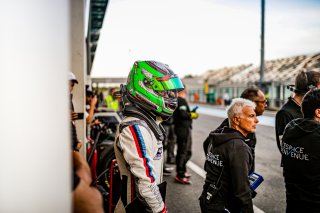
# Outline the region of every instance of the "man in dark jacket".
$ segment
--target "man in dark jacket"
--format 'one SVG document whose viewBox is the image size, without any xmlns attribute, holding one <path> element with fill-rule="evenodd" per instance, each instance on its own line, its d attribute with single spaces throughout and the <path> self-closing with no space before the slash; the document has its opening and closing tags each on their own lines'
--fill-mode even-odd
<svg viewBox="0 0 320 213">
<path fill-rule="evenodd" d="M 267 101 L 265 95 L 262 90 L 256 87 L 249 87 L 243 91 L 240 97 L 246 99 L 250 100 L 256 104 L 255 113 L 256 111 L 256 116 L 259 116 L 263 114 L 267 106 Z M 251 148 L 253 159 L 255 159 L 255 155 L 256 137 L 255 133 L 249 133 L 247 137 L 249 140 L 246 141 L 247 145 Z M 213 132 L 221 132 L 222 128 L 226 126 L 229 127 L 229 122 L 227 117 Z M 204 142 L 203 146 L 205 154 L 207 152 L 207 148 L 210 141 L 210 140 L 209 136 Z M 254 170 L 254 162 L 253 165 L 252 169 Z"/>
<path fill-rule="evenodd" d="M 74 74 L 75 73 L 69 72 L 68 75 L 69 84 L 70 100 L 71 118 L 71 131 L 72 145 L 72 149 L 75 150 L 79 151 L 80 147 L 81 149 L 82 144 L 78 139 L 77 134 L 75 120 L 79 119 L 78 117 L 78 113 L 74 112 L 74 107 L 72 97 L 73 99 L 73 95 L 72 92 L 75 85 L 76 84 L 78 84 L 78 82 Z"/>
<path fill-rule="evenodd" d="M 283 162 L 283 172 L 285 180 L 287 203 L 287 213 L 296 212 L 320 212 L 320 89 L 309 91 L 304 97 L 301 108 L 302 108 L 303 118 L 299 118 L 292 121 L 286 127 L 282 140 L 281 150 Z"/>
<path fill-rule="evenodd" d="M 198 114 L 191 111 L 188 104 L 186 100 L 186 89 L 178 93 L 178 105 L 173 115 L 174 121 L 174 128 L 176 136 L 177 149 L 176 162 L 176 168 L 177 174 L 175 180 L 180 183 L 185 184 L 191 184 L 190 175 L 186 173 L 186 165 L 191 156 L 192 139 L 191 132 L 192 124 L 192 120 L 198 118 Z"/>
<path fill-rule="evenodd" d="M 258 120 L 254 110 L 256 106 L 254 103 L 246 99 L 235 98 L 227 110 L 230 127 L 225 127 L 219 132 L 214 132 L 210 133 L 208 148 L 206 157 L 205 168 L 206 172 L 207 172 L 203 191 L 200 197 L 200 205 L 202 213 L 212 212 L 219 213 L 230 211 L 232 213 L 252 213 L 253 209 L 252 198 L 248 176 L 250 171 L 252 170 L 253 159 L 250 148 L 246 143 L 248 133 L 255 133 Z"/>
<path fill-rule="evenodd" d="M 304 95 L 310 90 L 310 88 L 316 87 L 320 88 L 320 71 L 302 71 L 296 76 L 295 83 L 295 88 L 289 87 L 294 93 L 292 97 L 289 97 L 288 101 L 283 105 L 281 109 L 277 112 L 275 120 L 275 125 L 277 145 L 280 152 L 281 152 L 281 139 L 283 135 L 286 125 L 291 121 L 297 118 L 302 118 L 301 107 L 302 100 Z"/>
</svg>

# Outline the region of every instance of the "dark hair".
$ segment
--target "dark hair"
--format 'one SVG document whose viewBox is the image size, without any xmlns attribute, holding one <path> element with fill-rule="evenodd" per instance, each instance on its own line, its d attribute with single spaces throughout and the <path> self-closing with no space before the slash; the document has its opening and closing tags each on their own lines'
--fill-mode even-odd
<svg viewBox="0 0 320 213">
<path fill-rule="evenodd" d="M 315 112 L 315 110 L 320 108 L 320 90 L 318 89 L 312 89 L 308 92 L 307 92 L 303 99 L 301 107 L 301 109 L 304 118 L 314 118 Z"/>
<path fill-rule="evenodd" d="M 307 93 L 310 89 L 317 86 L 320 82 L 320 72 L 315 71 L 311 70 L 310 71 L 306 70 L 302 70 L 296 77 L 295 82 L 295 88 L 294 92 L 299 95 L 303 95 Z"/>
<path fill-rule="evenodd" d="M 94 94 L 91 90 L 86 90 L 86 95 L 87 97 L 91 97 L 95 95 Z"/>
<path fill-rule="evenodd" d="M 258 97 L 259 88 L 255 87 L 251 87 L 246 89 L 242 92 L 242 93 L 240 97 L 246 99 L 253 101 L 254 101 L 255 98 Z"/>
</svg>

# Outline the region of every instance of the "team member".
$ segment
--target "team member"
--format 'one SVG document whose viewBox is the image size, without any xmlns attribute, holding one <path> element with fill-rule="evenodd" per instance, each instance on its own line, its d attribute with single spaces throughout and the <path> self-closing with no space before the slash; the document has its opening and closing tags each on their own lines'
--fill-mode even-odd
<svg viewBox="0 0 320 213">
<path fill-rule="evenodd" d="M 305 95 L 302 102 L 302 107 L 303 118 L 299 118 L 292 121 L 288 124 L 284 132 L 281 149 L 283 164 L 283 172 L 285 180 L 287 204 L 287 213 L 296 212 L 320 212 L 320 89 L 312 90 Z"/>
<path fill-rule="evenodd" d="M 187 173 L 186 166 L 187 162 L 190 160 L 192 151 L 192 137 L 191 133 L 192 125 L 192 120 L 198 118 L 198 114 L 195 112 L 191 112 L 188 104 L 186 100 L 186 90 L 184 89 L 183 91 L 179 92 L 178 97 L 178 106 L 176 110 L 173 115 L 174 119 L 174 129 L 176 136 L 177 149 L 176 162 L 176 170 L 177 174 L 175 180 L 180 183 L 185 184 L 191 184 L 190 178 L 190 174 Z"/>
<path fill-rule="evenodd" d="M 262 90 L 256 87 L 252 87 L 245 89 L 242 93 L 240 97 L 246 99 L 247 99 L 255 103 L 256 105 L 255 112 L 257 117 L 258 116 L 263 115 L 264 112 L 267 106 L 267 101 L 265 95 Z M 255 155 L 256 137 L 255 133 L 249 133 L 247 136 L 248 140 L 246 140 L 246 143 L 251 149 L 254 161 L 255 162 Z M 229 122 L 227 117 L 220 125 L 220 126 L 216 128 L 217 129 L 212 132 L 221 132 L 221 129 L 226 126 L 229 126 Z M 204 141 L 203 145 L 204 149 L 206 155 L 208 145 L 210 141 L 210 137 L 209 137 Z M 252 168 L 254 171 L 254 167 L 255 163 L 254 162 Z"/>
<path fill-rule="evenodd" d="M 173 117 L 170 117 L 170 118 L 162 122 L 162 126 L 164 127 L 166 133 L 166 137 L 163 143 L 164 149 L 164 155 L 166 159 L 163 161 L 167 162 L 164 164 L 163 172 L 165 176 L 170 176 L 172 171 L 173 171 L 173 167 L 170 167 L 165 164 L 168 163 L 174 164 L 175 162 L 174 158 L 175 154 L 174 155 L 175 141 L 175 137 L 174 128 Z"/>
<path fill-rule="evenodd" d="M 170 117 L 170 118 L 163 122 L 162 124 L 166 131 L 166 146 L 167 150 L 166 162 L 169 164 L 175 164 L 175 155 L 174 150 L 176 142 L 176 138 L 174 130 L 174 122 L 173 117 Z"/>
<path fill-rule="evenodd" d="M 72 197 L 73 202 L 72 205 L 74 213 L 103 213 L 103 205 L 102 196 L 96 187 L 91 186 L 92 179 L 92 175 L 89 166 L 83 157 L 80 155 L 79 150 L 82 144 L 77 138 L 76 129 L 74 122 L 78 117 L 77 113 L 74 113 L 74 108 L 72 100 L 72 92 L 75 84 L 79 84 L 74 74 L 71 71 L 68 75 L 69 85 L 70 98 L 71 118 L 71 139 L 73 152 L 72 153 L 72 160 L 73 158 L 72 167 L 72 180 L 73 184 Z"/>
<path fill-rule="evenodd" d="M 167 212 L 163 197 L 160 190 L 163 186 L 162 182 L 163 154 L 163 141 L 165 137 L 165 131 L 159 122 L 170 117 L 173 113 L 177 106 L 177 91 L 183 88 L 182 82 L 173 72 L 168 65 L 153 61 L 136 61 L 133 66 L 127 80 L 127 84 L 121 90 L 123 98 L 124 107 L 123 111 L 124 117 L 120 125 L 116 136 L 115 153 L 122 179 L 122 189 L 121 198 L 117 205 L 115 212 Z"/>
<path fill-rule="evenodd" d="M 289 97 L 288 101 L 283 105 L 281 109 L 277 112 L 275 120 L 275 125 L 277 145 L 280 152 L 281 150 L 281 139 L 285 128 L 288 123 L 292 120 L 298 118 L 302 118 L 301 108 L 301 104 L 303 97 L 311 88 L 316 87 L 320 88 L 320 72 L 310 70 L 312 71 L 302 71 L 296 76 L 295 83 L 294 93 L 292 97 Z"/>
<path fill-rule="evenodd" d="M 78 84 L 78 82 L 74 73 L 70 72 L 68 74 L 69 85 L 70 99 L 71 121 L 71 127 L 72 145 L 72 149 L 75 150 L 75 149 L 78 150 L 82 147 L 81 141 L 78 140 L 76 128 L 75 121 L 76 120 L 78 119 L 78 113 L 74 112 L 74 107 L 72 97 L 73 99 L 73 95 L 72 92 L 75 85 L 76 84 Z"/>
<path fill-rule="evenodd" d="M 119 103 L 117 99 L 117 98 L 114 97 L 114 94 L 116 90 L 115 88 L 111 88 L 109 91 L 109 93 L 107 97 L 105 99 L 107 106 L 108 109 L 111 109 L 115 111 L 119 111 Z"/>
<path fill-rule="evenodd" d="M 96 106 L 98 100 L 96 95 L 94 95 L 94 94 L 91 90 L 87 89 L 86 92 L 86 107 L 85 116 L 87 125 L 89 125 L 93 122 L 94 114 Z"/>
<path fill-rule="evenodd" d="M 253 209 L 252 198 L 248 176 L 253 163 L 253 159 L 250 148 L 245 142 L 249 133 L 255 133 L 258 120 L 254 111 L 256 104 L 246 99 L 238 98 L 232 100 L 231 104 L 228 108 L 227 111 L 230 127 L 224 127 L 220 133 L 214 132 L 210 133 L 210 140 L 206 156 L 205 169 L 207 173 L 202 193 L 200 197 L 200 205 L 202 213 L 213 212 L 217 213 L 228 212 L 232 212 L 252 213 Z"/>
</svg>

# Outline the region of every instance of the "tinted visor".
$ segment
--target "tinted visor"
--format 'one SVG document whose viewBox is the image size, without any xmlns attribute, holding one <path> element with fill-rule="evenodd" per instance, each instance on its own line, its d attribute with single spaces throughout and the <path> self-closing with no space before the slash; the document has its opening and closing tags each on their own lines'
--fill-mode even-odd
<svg viewBox="0 0 320 213">
<path fill-rule="evenodd" d="M 178 92 L 184 89 L 183 83 L 181 82 L 180 78 L 179 78 L 175 75 L 171 76 L 165 76 L 161 78 L 156 78 L 156 79 L 162 86 L 162 88 L 160 87 L 153 89 L 156 90 L 177 90 Z"/>
</svg>

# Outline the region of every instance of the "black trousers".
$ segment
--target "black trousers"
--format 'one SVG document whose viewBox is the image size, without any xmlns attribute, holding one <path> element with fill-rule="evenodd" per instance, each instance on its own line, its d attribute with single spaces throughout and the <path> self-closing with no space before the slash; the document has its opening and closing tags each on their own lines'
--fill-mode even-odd
<svg viewBox="0 0 320 213">
<path fill-rule="evenodd" d="M 164 142 L 164 150 L 166 150 L 166 152 L 167 162 L 171 162 L 175 157 L 174 150 L 176 142 L 176 138 L 174 130 L 174 125 L 163 125 L 166 131 L 166 138 Z"/>
<path fill-rule="evenodd" d="M 180 177 L 184 177 L 184 175 L 186 171 L 186 165 L 188 161 L 191 157 L 192 151 L 191 152 L 192 147 L 192 143 L 191 128 L 187 128 L 185 129 L 175 129 L 176 135 L 177 150 L 176 163 L 176 168 L 177 176 Z"/>
</svg>

